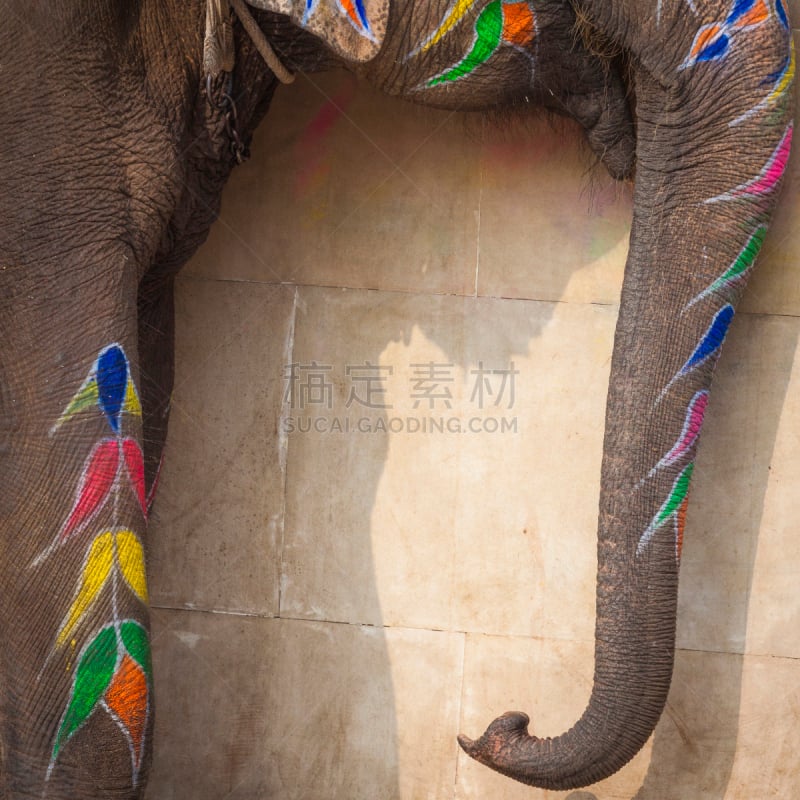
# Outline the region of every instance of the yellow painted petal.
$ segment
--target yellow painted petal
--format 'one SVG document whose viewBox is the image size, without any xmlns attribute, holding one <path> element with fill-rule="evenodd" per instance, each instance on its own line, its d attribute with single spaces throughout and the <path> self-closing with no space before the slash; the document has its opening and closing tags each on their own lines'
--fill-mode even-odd
<svg viewBox="0 0 800 800">
<path fill-rule="evenodd" d="M 435 45 L 451 30 L 456 26 L 475 3 L 476 0 L 457 0 L 443 19 L 436 31 L 421 45 L 411 53 L 409 57 L 428 50 Z"/>
<path fill-rule="evenodd" d="M 136 416 L 142 416 L 142 411 L 140 401 L 133 381 L 129 378 L 126 389 L 126 393 L 124 403 L 125 410 L 129 413 Z"/>
<path fill-rule="evenodd" d="M 78 590 L 71 607 L 62 624 L 57 637 L 57 645 L 62 646 L 68 641 L 80 620 L 89 608 L 104 585 L 110 572 L 113 562 L 113 545 L 111 532 L 106 531 L 95 539 L 89 549 L 85 562 Z"/>
<path fill-rule="evenodd" d="M 125 580 L 133 591 L 144 603 L 148 603 L 148 598 L 143 547 L 137 535 L 129 530 L 122 530 L 117 533 L 117 547 L 120 569 Z"/>
<path fill-rule="evenodd" d="M 768 99 L 771 101 L 786 93 L 794 81 L 796 69 L 795 52 L 794 40 L 792 39 L 790 43 L 790 60 L 786 70 L 782 78 L 778 83 Z"/>
</svg>

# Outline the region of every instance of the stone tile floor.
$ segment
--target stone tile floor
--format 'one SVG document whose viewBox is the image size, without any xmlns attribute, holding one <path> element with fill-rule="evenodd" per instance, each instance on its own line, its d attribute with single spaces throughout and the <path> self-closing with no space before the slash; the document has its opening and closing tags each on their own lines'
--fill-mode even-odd
<svg viewBox="0 0 800 800">
<path fill-rule="evenodd" d="M 800 508 L 800 286 L 799 159 L 794 159 L 783 205 L 720 361 L 694 482 L 683 559 L 676 672 L 667 711 L 647 748 L 621 773 L 587 790 L 564 794 L 531 790 L 474 765 L 457 750 L 456 733 L 476 734 L 509 707 L 528 710 L 537 734 L 557 734 L 576 720 L 589 696 L 593 653 L 596 515 L 606 383 L 631 211 L 630 192 L 594 168 L 573 127 L 540 123 L 500 130 L 479 119 L 419 109 L 381 97 L 341 74 L 306 79 L 279 95 L 253 146 L 253 159 L 234 174 L 210 239 L 179 279 L 176 385 L 167 458 L 149 543 L 158 716 L 150 800 L 262 798 L 281 800 L 446 800 L 567 797 L 571 800 L 734 800 L 799 795 L 795 742 L 800 725 L 800 548 L 796 534 Z"/>
</svg>

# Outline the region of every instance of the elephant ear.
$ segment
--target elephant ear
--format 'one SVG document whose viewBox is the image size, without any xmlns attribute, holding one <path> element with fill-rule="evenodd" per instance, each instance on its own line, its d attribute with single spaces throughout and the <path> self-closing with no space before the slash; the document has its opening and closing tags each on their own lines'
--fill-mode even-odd
<svg viewBox="0 0 800 800">
<path fill-rule="evenodd" d="M 303 28 L 319 37 L 335 52 L 349 61 L 365 62 L 377 55 L 384 38 L 388 16 L 389 0 L 246 0 L 250 5 L 265 10 L 287 15 Z"/>
</svg>

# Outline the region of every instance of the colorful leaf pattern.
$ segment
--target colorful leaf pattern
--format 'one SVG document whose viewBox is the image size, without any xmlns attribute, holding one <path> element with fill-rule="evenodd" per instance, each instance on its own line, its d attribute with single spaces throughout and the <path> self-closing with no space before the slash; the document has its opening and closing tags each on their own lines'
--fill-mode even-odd
<svg viewBox="0 0 800 800">
<path fill-rule="evenodd" d="M 509 2 L 502 0 L 493 0 L 481 12 L 475 22 L 475 34 L 470 51 L 457 63 L 427 81 L 424 86 L 428 88 L 454 82 L 471 74 L 490 59 L 503 44 L 523 48 L 532 42 L 536 34 L 536 19 L 529 3 Z M 454 6 L 431 37 L 428 42 L 415 52 L 421 52 L 436 42 L 462 18 L 473 4 L 458 3 Z"/>
<path fill-rule="evenodd" d="M 118 725 L 130 748 L 133 779 L 136 784 L 142 762 L 151 691 L 150 649 L 146 630 L 136 620 L 116 618 L 117 573 L 131 592 L 143 602 L 147 602 L 144 555 L 139 537 L 131 530 L 115 526 L 93 538 L 88 547 L 80 580 L 72 603 L 58 631 L 56 645 L 61 647 L 70 639 L 101 592 L 111 582 L 114 595 L 114 620 L 94 633 L 79 655 L 68 702 L 54 738 L 48 778 L 63 747 L 99 707 L 105 710 Z M 142 451 L 135 439 L 120 436 L 123 414 L 141 417 L 141 405 L 123 348 L 115 343 L 101 350 L 86 378 L 51 429 L 51 434 L 76 415 L 97 406 L 115 436 L 98 441 L 87 459 L 76 492 L 74 504 L 53 544 L 35 561 L 34 565 L 89 527 L 111 496 L 120 490 L 122 465 L 145 519 L 151 498 L 146 495 Z M 529 3 L 492 0 L 476 19 L 474 44 L 461 61 L 428 81 L 428 88 L 461 79 L 485 63 L 504 44 L 525 48 L 536 35 L 536 20 Z M 788 20 L 782 0 L 734 0 L 726 20 L 701 27 L 680 70 L 726 58 L 736 37 L 775 18 L 788 30 Z M 676 556 L 679 560 L 693 463 L 689 462 L 675 480 L 669 494 L 638 542 L 637 553 L 641 555 L 658 529 L 674 521 Z M 790 123 L 768 163 L 754 179 L 705 202 L 709 203 L 758 197 L 773 192 L 785 171 L 794 130 Z M 679 440 L 647 476 L 674 464 L 693 453 L 709 395 L 705 390 L 693 395 Z M 717 312 L 698 346 L 662 394 L 677 380 L 718 354 L 734 312 L 728 303 Z M 742 279 L 751 268 L 766 230 L 759 226 L 731 268 L 686 306 L 685 310 Z M 729 123 L 735 126 L 765 108 L 777 105 L 790 92 L 795 74 L 795 49 L 792 43 L 784 64 L 764 82 L 771 86 L 768 94 L 757 106 Z M 476 0 L 455 0 L 435 32 L 409 54 L 409 58 L 434 46 L 464 18 Z M 338 7 L 362 35 L 373 38 L 362 0 L 337 0 Z M 319 0 L 307 0 L 305 21 L 315 12 Z"/>
<path fill-rule="evenodd" d="M 63 543 L 90 523 L 103 507 L 109 497 L 118 472 L 119 458 L 119 447 L 116 439 L 106 438 L 95 445 L 83 469 L 73 508 L 62 528 L 58 538 L 59 543 Z"/>
<path fill-rule="evenodd" d="M 363 0 L 336 0 L 335 4 L 338 12 L 345 15 L 349 22 L 358 33 L 371 41 L 377 41 L 367 16 Z M 319 7 L 319 0 L 307 0 L 301 24 L 306 25 Z"/>
<path fill-rule="evenodd" d="M 422 88 L 429 88 L 457 81 L 471 74 L 490 59 L 502 45 L 526 49 L 534 40 L 536 35 L 536 20 L 530 2 L 510 2 L 506 0 L 492 0 L 478 15 L 474 24 L 474 36 L 469 52 L 458 62 L 425 82 Z M 450 7 L 436 29 L 420 44 L 409 53 L 406 60 L 425 52 L 438 43 L 465 18 L 475 5 L 475 0 L 456 0 Z"/>
<path fill-rule="evenodd" d="M 793 133 L 793 124 L 790 123 L 785 130 L 783 135 L 776 148 L 759 174 L 750 181 L 740 185 L 729 191 L 706 200 L 706 204 L 742 199 L 755 199 L 771 193 L 778 187 L 786 169 L 791 148 Z"/>
<path fill-rule="evenodd" d="M 126 619 L 104 626 L 82 650 L 74 676 L 69 701 L 59 724 L 52 751 L 48 777 L 62 748 L 99 707 L 104 708 L 119 726 L 130 747 L 134 784 L 137 780 L 144 750 L 144 740 L 149 711 L 152 679 L 150 651 L 146 630 L 135 620 Z"/>
<path fill-rule="evenodd" d="M 787 23 L 786 15 L 779 0 L 774 10 L 765 0 L 734 0 L 728 15 L 723 21 L 710 23 L 702 26 L 695 37 L 689 54 L 679 69 L 684 69 L 692 67 L 699 63 L 720 60 L 727 56 L 736 37 L 743 32 L 760 26 L 776 16 L 785 28 Z"/>
<path fill-rule="evenodd" d="M 725 301 L 716 311 L 700 340 L 681 368 L 662 390 L 656 401 L 656 406 L 676 384 L 700 368 L 716 361 L 734 315 L 733 301 L 740 285 L 749 275 L 764 241 L 766 230 L 763 220 L 763 198 L 768 197 L 778 188 L 786 171 L 793 135 L 793 125 L 791 121 L 783 131 L 772 153 L 757 176 L 733 189 L 708 199 L 702 205 L 724 202 L 748 203 L 755 208 L 755 228 L 733 263 L 684 307 L 682 315 L 703 301 L 719 298 Z M 792 90 L 796 69 L 794 44 L 790 34 L 787 14 L 782 0 L 734 0 L 725 21 L 704 25 L 696 35 L 690 53 L 678 69 L 683 70 L 704 62 L 718 61 L 727 56 L 737 36 L 749 30 L 771 22 L 781 26 L 786 40 L 786 55 L 779 67 L 763 81 L 770 89 L 766 97 L 755 106 L 729 123 L 729 128 L 780 105 Z M 656 532 L 670 521 L 674 523 L 676 560 L 680 559 L 691 475 L 693 468 L 693 457 L 707 405 L 708 393 L 705 389 L 694 394 L 687 410 L 682 431 L 675 444 L 639 484 L 639 487 L 662 470 L 682 463 L 686 464 L 676 478 L 669 494 L 639 540 L 636 555 L 642 555 Z"/>
<path fill-rule="evenodd" d="M 637 549 L 637 556 L 642 554 L 656 532 L 670 521 L 674 521 L 675 527 L 676 555 L 679 559 L 683 536 L 683 527 L 685 523 L 686 505 L 688 501 L 689 487 L 694 466 L 692 462 L 684 468 L 676 479 L 668 496 L 641 537 Z"/>
<path fill-rule="evenodd" d="M 79 654 L 67 704 L 55 734 L 47 776 L 48 780 L 62 749 L 98 708 L 108 714 L 120 730 L 130 749 L 133 784 L 137 783 L 143 757 L 145 736 L 150 712 L 151 675 L 149 642 L 146 629 L 134 619 L 119 619 L 119 591 L 126 591 L 144 604 L 148 602 L 144 550 L 140 538 L 131 528 L 117 524 L 123 483 L 128 485 L 146 522 L 149 498 L 146 492 L 142 449 L 134 437 L 123 435 L 124 416 L 141 417 L 141 407 L 128 360 L 121 345 L 114 343 L 100 351 L 84 382 L 67 405 L 51 431 L 51 435 L 75 415 L 97 408 L 113 433 L 96 443 L 86 460 L 76 489 L 74 505 L 53 542 L 32 564 L 36 566 L 64 546 L 74 544 L 107 506 L 112 520 L 90 539 L 73 599 L 57 631 L 54 652 L 72 642 L 92 609 L 104 593 L 111 599 L 112 620 L 93 632 Z"/>
<path fill-rule="evenodd" d="M 766 226 L 760 225 L 750 237 L 744 247 L 735 260 L 722 275 L 704 290 L 690 301 L 684 309 L 684 312 L 702 300 L 714 294 L 720 293 L 744 280 L 748 275 L 754 264 L 757 256 L 763 244 L 767 230 Z"/>
</svg>

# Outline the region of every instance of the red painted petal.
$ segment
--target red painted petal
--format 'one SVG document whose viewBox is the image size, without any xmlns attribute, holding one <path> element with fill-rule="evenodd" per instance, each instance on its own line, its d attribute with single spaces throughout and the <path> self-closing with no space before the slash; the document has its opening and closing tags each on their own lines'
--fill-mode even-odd
<svg viewBox="0 0 800 800">
<path fill-rule="evenodd" d="M 119 449 L 117 441 L 111 437 L 100 441 L 93 449 L 84 466 L 73 507 L 60 533 L 59 540 L 63 542 L 87 525 L 102 507 L 108 496 L 117 473 L 119 462 Z"/>
<path fill-rule="evenodd" d="M 132 755 L 136 772 L 140 768 L 141 764 L 144 737 L 148 713 L 148 690 L 147 679 L 142 669 L 129 655 L 125 654 L 105 694 L 105 701 L 108 708 L 128 735 L 132 746 Z"/>
<path fill-rule="evenodd" d="M 138 443 L 133 439 L 129 437 L 123 440 L 122 445 L 127 471 L 128 475 L 140 504 L 145 520 L 147 517 L 147 503 L 145 485 L 144 463 L 142 451 Z"/>
</svg>

